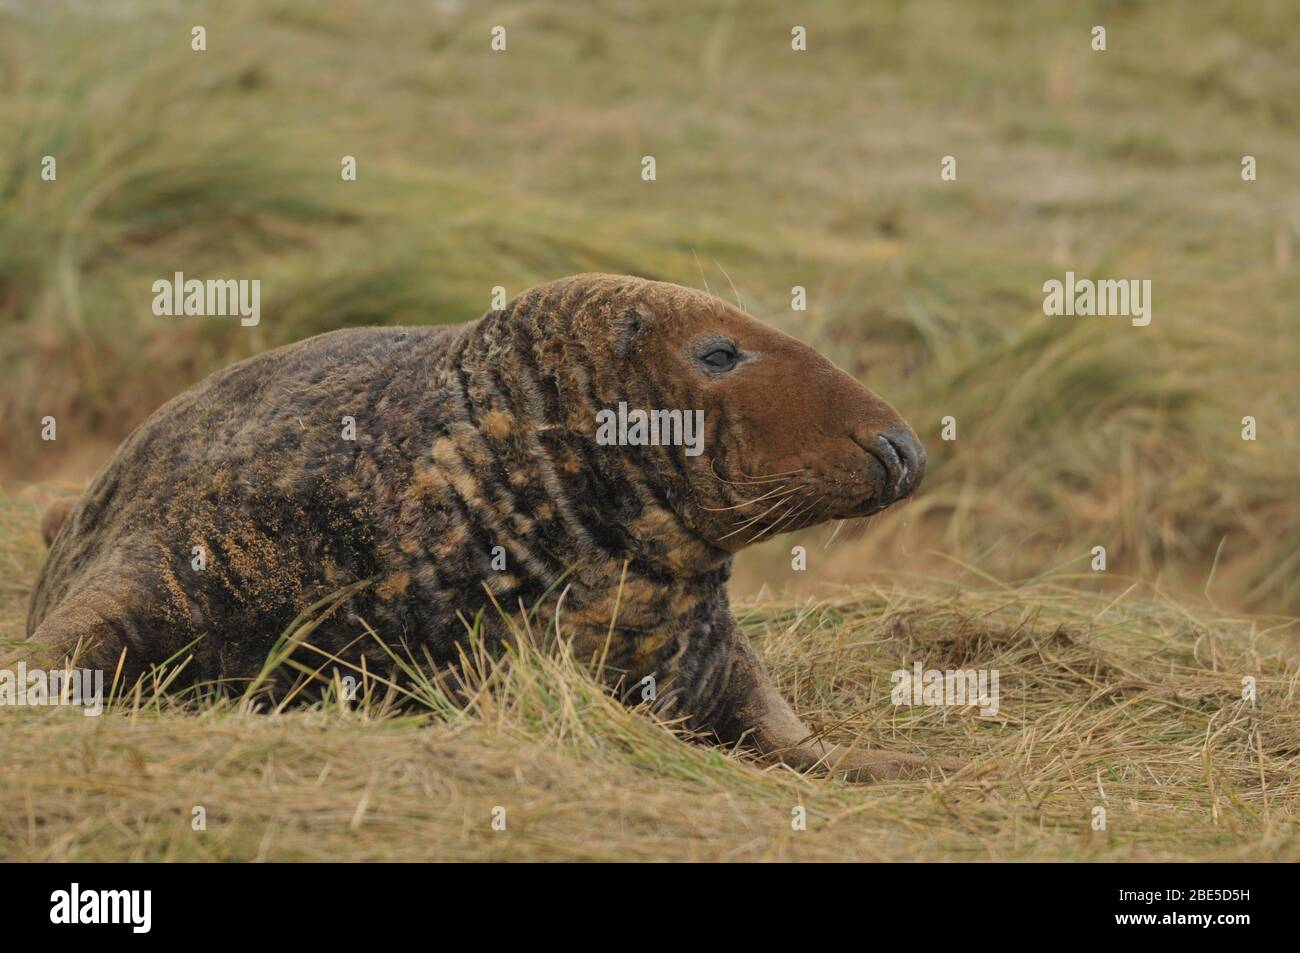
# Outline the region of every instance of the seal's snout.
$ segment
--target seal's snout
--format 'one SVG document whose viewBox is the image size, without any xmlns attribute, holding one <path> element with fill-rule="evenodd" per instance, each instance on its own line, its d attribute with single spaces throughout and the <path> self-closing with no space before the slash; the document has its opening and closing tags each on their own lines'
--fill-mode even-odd
<svg viewBox="0 0 1300 953">
<path fill-rule="evenodd" d="M 880 464 L 886 475 L 881 502 L 886 504 L 899 501 L 914 492 L 920 484 L 925 472 L 926 456 L 924 448 L 917 437 L 906 426 L 897 426 L 879 433 L 872 428 L 861 430 L 854 434 L 854 441 Z"/>
</svg>

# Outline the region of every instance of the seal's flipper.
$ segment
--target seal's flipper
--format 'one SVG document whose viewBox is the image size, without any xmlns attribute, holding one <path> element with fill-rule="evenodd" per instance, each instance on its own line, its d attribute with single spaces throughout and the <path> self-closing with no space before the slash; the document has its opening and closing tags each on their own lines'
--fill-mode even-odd
<svg viewBox="0 0 1300 953">
<path fill-rule="evenodd" d="M 42 516 L 40 526 L 43 539 L 47 547 L 51 546 L 71 511 L 78 501 L 77 497 L 72 499 L 56 501 L 48 507 Z"/>
<path fill-rule="evenodd" d="M 147 660 L 138 649 L 133 650 L 127 622 L 127 604 L 124 592 L 112 592 L 106 588 L 97 587 L 78 591 L 64 598 L 55 610 L 43 619 L 27 641 L 18 645 L 10 655 L 13 659 L 48 668 L 83 668 L 104 670 L 106 679 L 111 679 L 121 663 L 125 684 L 129 684 L 147 668 Z"/>
<path fill-rule="evenodd" d="M 722 741 L 755 749 L 767 762 L 784 764 L 800 772 L 816 772 L 833 774 L 855 782 L 864 782 L 925 777 L 941 770 L 955 772 L 962 766 L 950 760 L 927 759 L 908 754 L 831 744 L 816 738 L 778 691 L 746 637 L 732 621 L 730 625 L 730 661 L 722 691 L 711 693 L 710 699 L 714 707 L 710 723 L 701 725 L 714 731 Z"/>
</svg>

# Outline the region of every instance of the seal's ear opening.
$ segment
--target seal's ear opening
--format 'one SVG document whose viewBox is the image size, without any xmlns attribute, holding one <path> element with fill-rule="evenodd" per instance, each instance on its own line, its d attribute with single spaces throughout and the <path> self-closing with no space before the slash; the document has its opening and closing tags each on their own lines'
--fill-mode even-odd
<svg viewBox="0 0 1300 953">
<path fill-rule="evenodd" d="M 613 326 L 614 336 L 612 344 L 612 351 L 620 359 L 626 359 L 632 356 L 637 348 L 642 330 L 646 323 L 645 317 L 636 307 L 630 307 L 621 313 L 615 321 Z"/>
</svg>

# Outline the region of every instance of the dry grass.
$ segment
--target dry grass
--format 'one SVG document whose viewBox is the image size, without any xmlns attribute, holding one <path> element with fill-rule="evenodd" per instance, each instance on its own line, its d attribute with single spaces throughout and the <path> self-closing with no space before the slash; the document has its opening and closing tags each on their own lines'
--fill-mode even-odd
<svg viewBox="0 0 1300 953">
<path fill-rule="evenodd" d="M 654 859 L 739 860 L 1186 860 L 1300 859 L 1300 663 L 1294 619 L 1235 619 L 1135 592 L 1120 598 L 1081 593 L 1066 580 L 1023 588 L 886 579 L 816 599 L 771 598 L 741 606 L 739 615 L 783 691 L 820 731 L 839 739 L 961 759 L 967 766 L 947 780 L 857 786 L 758 767 L 741 756 L 693 744 L 606 696 L 573 661 L 528 651 L 472 675 L 469 707 L 451 710 L 428 693 L 428 713 L 397 714 L 373 690 L 355 707 L 328 699 L 308 709 L 259 714 L 237 699 L 158 694 L 142 686 L 95 719 L 68 708 L 0 709 L 0 857 L 29 860 Z M 972 708 L 893 707 L 889 674 L 918 660 L 928 667 L 998 669 L 1001 710 L 984 719 Z M 13 638 L 31 575 L 30 539 L 8 536 L 0 554 L 21 573 L 4 592 L 3 634 Z M 3 525 L 27 524 L 32 508 L 9 504 Z M 1257 701 L 1242 700 L 1242 678 L 1257 679 Z M 206 809 L 207 830 L 191 830 L 193 807 Z M 507 831 L 492 830 L 492 811 L 506 808 Z M 796 806 L 807 810 L 806 831 L 790 827 Z M 1106 810 L 1106 831 L 1091 829 L 1096 807 Z"/>
</svg>

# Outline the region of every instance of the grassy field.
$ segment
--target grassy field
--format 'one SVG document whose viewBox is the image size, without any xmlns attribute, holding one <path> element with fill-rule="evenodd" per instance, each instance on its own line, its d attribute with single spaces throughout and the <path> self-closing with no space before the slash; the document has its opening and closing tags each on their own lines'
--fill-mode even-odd
<svg viewBox="0 0 1300 953">
<path fill-rule="evenodd" d="M 0 856 L 29 858 L 500 857 L 1295 859 L 1300 511 L 1300 346 L 1295 325 L 1300 289 L 1300 13 L 1289 0 L 1189 3 L 826 2 L 792 14 L 783 4 L 602 2 L 583 9 L 525 2 L 206 2 L 0 3 L 0 362 L 0 637 L 18 638 L 40 556 L 39 506 L 81 485 L 125 434 L 167 398 L 229 361 L 322 331 L 361 324 L 458 322 L 483 313 L 497 284 L 511 293 L 570 272 L 617 270 L 709 288 L 818 347 L 899 408 L 926 442 L 931 464 L 921 495 L 858 533 L 772 541 L 741 557 L 735 589 L 746 595 L 746 623 L 786 694 L 835 736 L 958 756 L 970 766 L 947 782 L 860 787 L 796 778 L 691 746 L 598 695 L 572 666 L 525 657 L 502 670 L 468 713 L 415 718 L 335 709 L 264 716 L 185 699 L 126 699 L 120 713 L 92 720 L 62 711 L 5 712 L 0 739 Z M 888 673 L 912 657 L 1003 667 L 1000 718 L 888 705 Z M 151 282 L 173 274 L 262 280 L 262 323 L 154 317 Z M 1042 283 L 1065 274 L 1152 279 L 1153 322 L 1043 316 Z M 790 571 L 793 541 L 809 545 L 809 571 Z M 1109 572 L 1088 572 L 1089 550 L 1106 546 Z M 208 805 L 208 831 L 189 830 L 192 805 Z M 1242 676 L 1260 679 L 1256 705 L 1241 701 Z M 508 834 L 487 826 L 496 804 L 508 807 Z M 790 50 L 792 24 L 808 28 L 808 52 Z M 507 52 L 488 50 L 495 24 L 508 28 Z M 1107 26 L 1107 51 L 1088 48 L 1093 24 Z M 940 181 L 941 156 L 957 157 L 957 181 Z M 808 807 L 807 831 L 790 831 L 790 809 Z M 1258 181 L 1241 180 L 1241 156 L 1257 157 Z M 58 418 L 58 441 L 39 439 L 43 416 Z M 808 311 L 790 309 L 793 285 L 808 289 Z M 1240 440 L 1243 416 L 1258 419 L 1259 440 Z M 642 156 L 656 156 L 657 181 L 640 180 Z M 207 51 L 190 50 L 193 25 L 206 27 Z M 357 181 L 339 177 L 344 155 L 357 157 Z M 57 157 L 57 180 L 40 179 L 43 156 Z M 944 416 L 957 419 L 957 440 L 939 439 Z M 1107 808 L 1107 832 L 1089 827 L 1096 806 Z"/>
<path fill-rule="evenodd" d="M 529 650 L 466 676 L 475 690 L 465 710 L 429 693 L 423 710 L 396 712 L 379 701 L 265 713 L 238 701 L 140 689 L 121 693 L 105 715 L 86 717 L 76 708 L 6 709 L 0 740 L 0 857 L 30 860 L 483 860 L 1300 860 L 1300 666 L 1295 619 L 1233 619 L 1148 592 L 1082 594 L 1065 579 L 1019 588 L 892 578 L 868 581 L 824 598 L 775 598 L 742 605 L 737 613 L 785 695 L 827 738 L 955 759 L 964 766 L 941 780 L 856 785 L 759 767 L 741 756 L 696 744 L 608 697 L 574 662 Z M 937 670 L 978 667 L 999 671 L 1000 703 L 995 717 L 982 717 L 975 707 L 892 706 L 890 674 L 916 662 Z M 0 617 L 7 632 L 21 617 L 32 570 L 31 509 L 16 506 L 0 519 L 7 582 Z M 1242 697 L 1245 677 L 1255 679 L 1255 699 Z M 505 831 L 491 826 L 496 809 L 504 808 Z M 382 699 L 383 686 L 367 686 L 365 698 Z M 202 808 L 206 828 L 194 830 L 195 808 Z"/>
</svg>

